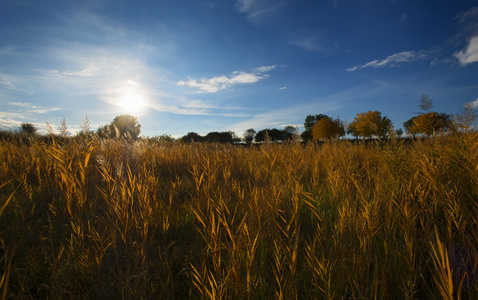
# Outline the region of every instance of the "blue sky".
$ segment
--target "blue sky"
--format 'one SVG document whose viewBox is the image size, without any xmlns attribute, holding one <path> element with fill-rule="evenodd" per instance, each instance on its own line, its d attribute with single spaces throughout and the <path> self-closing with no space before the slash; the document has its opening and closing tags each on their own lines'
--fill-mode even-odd
<svg viewBox="0 0 478 300">
<path fill-rule="evenodd" d="M 300 0 L 93 0 L 74 1 L 62 0 L 2 0 L 0 4 L 0 129 L 16 129 L 23 122 L 29 122 L 44 130 L 46 121 L 56 128 L 64 117 L 71 133 L 76 133 L 86 114 L 94 128 L 112 121 L 115 116 L 127 113 L 137 116 L 144 136 L 166 134 L 181 136 L 192 131 L 203 134 L 214 131 L 234 131 L 240 137 L 246 129 L 282 128 L 287 125 L 302 126 L 306 115 L 322 113 L 350 121 L 360 112 L 378 110 L 391 119 L 396 129 L 419 110 L 418 105 L 421 94 L 427 94 L 435 104 L 434 111 L 457 113 L 466 102 L 474 102 L 478 108 L 478 1 L 462 0 L 423 1 L 419 0 Z"/>
</svg>

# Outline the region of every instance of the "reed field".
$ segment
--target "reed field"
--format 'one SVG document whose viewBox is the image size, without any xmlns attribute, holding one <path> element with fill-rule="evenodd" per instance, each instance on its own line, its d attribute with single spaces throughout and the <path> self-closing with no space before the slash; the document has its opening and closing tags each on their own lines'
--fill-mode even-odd
<svg viewBox="0 0 478 300">
<path fill-rule="evenodd" d="M 439 299 L 478 299 L 478 134 L 450 134 L 416 141 L 360 142 L 353 143 L 346 141 L 302 144 L 295 142 L 250 146 L 91 139 L 46 143 L 37 140 L 30 143 L 0 142 L 0 298 L 5 299 Z"/>
</svg>

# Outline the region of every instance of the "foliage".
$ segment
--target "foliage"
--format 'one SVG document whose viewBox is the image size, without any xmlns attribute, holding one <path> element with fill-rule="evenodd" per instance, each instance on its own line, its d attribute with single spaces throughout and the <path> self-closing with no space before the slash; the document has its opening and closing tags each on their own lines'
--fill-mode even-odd
<svg viewBox="0 0 478 300">
<path fill-rule="evenodd" d="M 403 132 L 404 134 L 403 129 L 399 128 L 400 129 L 396 129 L 395 132 L 396 136 L 400 138 L 403 134 Z"/>
<path fill-rule="evenodd" d="M 138 122 L 137 118 L 133 116 L 129 115 L 122 115 L 114 118 L 112 124 L 117 131 L 116 135 L 120 137 L 118 138 L 124 138 L 131 137 L 129 138 L 135 139 L 139 136 L 140 132 L 140 128 L 141 126 Z"/>
<path fill-rule="evenodd" d="M 444 113 L 428 112 L 428 113 L 420 115 L 413 119 L 413 124 L 409 129 L 411 133 L 416 134 L 422 134 L 428 136 L 434 135 L 438 132 L 442 130 L 447 130 L 451 124 L 450 117 L 448 114 Z"/>
<path fill-rule="evenodd" d="M 411 129 L 414 124 L 414 120 L 418 117 L 416 116 L 413 117 L 403 123 L 403 128 L 404 126 L 405 130 L 408 134 L 412 134 L 414 136 L 418 133 Z"/>
<path fill-rule="evenodd" d="M 141 131 L 140 129 L 141 127 L 136 117 L 129 115 L 122 115 L 115 117 L 113 121 L 107 125 L 100 126 L 97 131 L 98 136 L 102 138 L 114 138 L 121 139 L 119 138 L 128 139 L 133 139 L 133 140 L 137 139 Z"/>
<path fill-rule="evenodd" d="M 20 131 L 27 134 L 32 135 L 36 134 L 37 130 L 37 128 L 31 123 L 27 123 L 23 122 L 25 123 L 21 123 L 20 127 Z"/>
<path fill-rule="evenodd" d="M 356 136 L 369 137 L 376 136 L 383 137 L 387 135 L 392 128 L 392 124 L 390 120 L 386 117 L 382 117 L 380 112 L 376 111 L 368 111 L 364 113 L 359 113 L 350 124 L 349 127 L 350 131 Z"/>
<path fill-rule="evenodd" d="M 246 144 L 251 144 L 254 139 L 255 136 L 257 132 L 253 128 L 249 128 L 251 129 L 248 129 L 244 132 L 243 139 Z"/>
<path fill-rule="evenodd" d="M 175 140 L 175 138 L 170 135 L 166 134 L 161 134 L 163 135 L 155 136 L 151 137 L 150 140 L 158 142 L 174 142 Z"/>
<path fill-rule="evenodd" d="M 201 142 L 203 141 L 203 137 L 197 133 L 193 132 L 189 132 L 189 133 L 181 138 L 182 141 L 188 143 L 196 143 Z"/>
<path fill-rule="evenodd" d="M 93 140 L 87 143 L 73 139 L 63 145 L 34 142 L 30 146 L 0 140 L 0 290 L 6 299 L 96 299 L 104 297 L 115 299 L 420 299 L 454 298 L 477 299 L 478 202 L 478 133 L 442 136 L 422 141 L 376 146 L 360 142 L 353 144 L 345 141 L 327 142 L 321 145 L 290 143 L 243 147 L 226 144 L 222 145 L 166 143 L 160 146 L 140 140 Z"/>
<path fill-rule="evenodd" d="M 215 143 L 233 143 L 238 141 L 236 140 L 238 140 L 233 132 L 229 131 L 225 132 L 211 132 L 206 135 L 203 139 L 204 142 Z"/>
<path fill-rule="evenodd" d="M 284 130 L 280 130 L 275 128 L 271 129 L 264 129 L 256 133 L 255 138 L 254 138 L 256 142 L 273 141 L 284 141 L 291 140 L 293 136 L 292 134 Z"/>
<path fill-rule="evenodd" d="M 307 115 L 304 122 L 304 129 L 306 129 L 302 132 L 301 137 L 303 141 L 309 141 L 313 139 L 312 130 L 315 123 L 319 120 L 325 117 L 327 117 L 327 115 L 323 114 L 318 114 L 316 115 Z"/>
<path fill-rule="evenodd" d="M 314 140 L 328 140 L 337 138 L 341 137 L 345 135 L 345 128 L 342 122 L 337 118 L 335 120 L 327 116 L 317 121 L 313 127 L 312 132 Z"/>
</svg>

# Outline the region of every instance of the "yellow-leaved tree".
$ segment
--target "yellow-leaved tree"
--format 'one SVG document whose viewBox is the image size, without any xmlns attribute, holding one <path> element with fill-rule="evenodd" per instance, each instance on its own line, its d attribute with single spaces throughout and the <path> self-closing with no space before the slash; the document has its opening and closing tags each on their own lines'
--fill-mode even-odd
<svg viewBox="0 0 478 300">
<path fill-rule="evenodd" d="M 445 113 L 427 112 L 429 113 L 419 115 L 413 119 L 413 124 L 410 128 L 410 132 L 416 134 L 421 134 L 429 136 L 433 135 L 437 132 L 442 130 L 446 130 L 450 125 L 450 116 Z"/>
<path fill-rule="evenodd" d="M 333 119 L 327 116 L 325 116 L 316 122 L 312 128 L 312 135 L 314 140 L 326 140 L 338 138 L 345 135 L 345 128 L 342 122 L 338 119 Z"/>
<path fill-rule="evenodd" d="M 382 117 L 380 111 L 368 111 L 363 113 L 359 113 L 349 125 L 349 131 L 355 136 L 360 136 L 369 138 L 373 136 L 383 137 L 387 135 L 393 127 L 390 119 L 386 117 Z"/>
</svg>

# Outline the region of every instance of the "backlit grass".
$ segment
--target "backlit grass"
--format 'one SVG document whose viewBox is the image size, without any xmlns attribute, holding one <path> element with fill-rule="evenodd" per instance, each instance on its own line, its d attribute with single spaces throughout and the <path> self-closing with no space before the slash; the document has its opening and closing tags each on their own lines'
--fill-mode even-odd
<svg viewBox="0 0 478 300">
<path fill-rule="evenodd" d="M 180 299 L 201 297 L 206 299 L 390 299 L 477 298 L 478 236 L 478 134 L 461 134 L 408 143 L 369 144 L 340 141 L 321 145 L 290 143 L 245 147 L 229 145 L 134 142 L 108 140 L 74 141 L 59 144 L 0 142 L 0 296 L 10 299 L 99 299 Z"/>
</svg>

